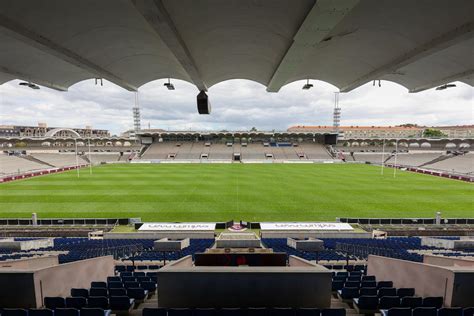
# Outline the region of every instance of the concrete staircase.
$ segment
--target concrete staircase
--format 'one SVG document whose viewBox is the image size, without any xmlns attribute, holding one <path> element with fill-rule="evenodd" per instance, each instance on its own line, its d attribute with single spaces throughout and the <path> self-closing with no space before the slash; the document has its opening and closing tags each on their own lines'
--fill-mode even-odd
<svg viewBox="0 0 474 316">
<path fill-rule="evenodd" d="M 455 157 L 455 155 L 451 154 L 447 154 L 438 157 L 432 160 L 427 162 L 420 165 L 418 166 L 421 167 L 429 165 L 445 160 Z"/>
<path fill-rule="evenodd" d="M 55 168 L 57 167 L 46 162 L 36 158 L 32 156 L 26 155 L 28 156 L 18 156 L 20 157 L 27 160 L 41 164 L 42 164 L 49 167 Z"/>
</svg>

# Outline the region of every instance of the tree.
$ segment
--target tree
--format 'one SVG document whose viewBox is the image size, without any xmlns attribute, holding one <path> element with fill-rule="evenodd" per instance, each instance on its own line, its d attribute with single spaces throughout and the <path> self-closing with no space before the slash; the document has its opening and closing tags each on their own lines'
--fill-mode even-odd
<svg viewBox="0 0 474 316">
<path fill-rule="evenodd" d="M 428 128 L 424 130 L 423 135 L 424 137 L 437 138 L 441 137 L 445 137 L 448 136 L 440 131 L 440 130 Z"/>
<path fill-rule="evenodd" d="M 257 132 L 257 128 L 256 127 L 252 127 L 250 130 L 250 132 Z"/>
</svg>

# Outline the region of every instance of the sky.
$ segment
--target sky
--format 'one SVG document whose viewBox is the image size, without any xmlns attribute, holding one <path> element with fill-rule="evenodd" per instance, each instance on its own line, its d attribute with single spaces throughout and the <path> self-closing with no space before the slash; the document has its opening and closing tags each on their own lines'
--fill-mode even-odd
<svg viewBox="0 0 474 316">
<path fill-rule="evenodd" d="M 292 125 L 332 125 L 332 113 L 334 106 L 334 93 L 339 89 L 323 81 L 311 80 L 315 88 L 302 91 L 303 81 L 299 81 L 286 85 L 277 93 L 268 93 L 263 85 L 249 80 L 234 79 L 222 82 L 210 87 L 208 93 L 212 107 L 211 115 L 198 115 L 196 105 L 197 88 L 186 81 L 171 80 L 177 90 L 169 91 L 163 86 L 164 80 L 157 80 L 146 84 L 139 88 L 139 105 L 141 109 L 142 128 L 161 128 L 167 130 L 242 130 L 248 130 L 255 126 L 258 130 L 285 130 Z M 103 86 L 95 85 L 94 80 L 86 80 L 71 86 L 67 92 L 61 92 L 42 87 L 39 91 L 18 85 L 17 80 L 0 85 L 0 125 L 35 125 L 39 122 L 46 122 L 48 126 L 81 128 L 88 126 L 99 129 L 108 129 L 113 134 L 117 135 L 133 127 L 132 109 L 135 99 L 134 94 L 104 80 Z M 342 109 L 341 125 L 395 125 L 410 123 L 429 126 L 474 124 L 474 105 L 473 98 L 474 88 L 457 81 L 457 87 L 440 91 L 433 89 L 413 94 L 408 93 L 407 89 L 395 83 L 383 81 L 380 88 L 369 83 L 350 92 L 340 94 L 339 105 Z"/>
</svg>

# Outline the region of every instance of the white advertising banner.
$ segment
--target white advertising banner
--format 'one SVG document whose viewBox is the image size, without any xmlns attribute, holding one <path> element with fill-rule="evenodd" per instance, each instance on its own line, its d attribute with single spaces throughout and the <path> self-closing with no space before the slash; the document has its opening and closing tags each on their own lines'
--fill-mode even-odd
<svg viewBox="0 0 474 316">
<path fill-rule="evenodd" d="M 194 223 L 145 223 L 137 230 L 142 231 L 210 231 L 215 230 L 216 223 L 201 223 L 198 222 Z"/>
<path fill-rule="evenodd" d="M 274 231 L 278 230 L 282 231 L 289 230 L 310 230 L 325 231 L 329 230 L 334 231 L 349 230 L 353 230 L 352 226 L 346 223 L 317 222 L 268 222 L 266 223 L 260 223 L 261 230 L 270 230 Z"/>
</svg>

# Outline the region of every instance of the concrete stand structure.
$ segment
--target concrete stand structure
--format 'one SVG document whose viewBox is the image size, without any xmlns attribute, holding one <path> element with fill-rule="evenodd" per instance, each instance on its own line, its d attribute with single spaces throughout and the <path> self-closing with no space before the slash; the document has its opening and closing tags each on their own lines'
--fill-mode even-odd
<svg viewBox="0 0 474 316">
<path fill-rule="evenodd" d="M 447 239 L 437 238 L 423 237 L 421 243 L 425 246 L 430 246 L 443 249 L 474 249 L 474 237 L 467 236 L 462 238 L 461 236 L 459 240 Z"/>
<path fill-rule="evenodd" d="M 162 239 L 154 241 L 154 250 L 157 251 L 178 251 L 182 250 L 190 245 L 190 240 L 189 238 L 181 239 L 176 239 L 162 238 Z"/>
<path fill-rule="evenodd" d="M 158 271 L 158 307 L 176 308 L 241 307 L 301 307 L 326 308 L 330 307 L 331 295 L 331 272 L 323 267 L 297 257 L 290 256 L 288 266 L 282 266 L 194 266 L 191 255 L 167 265 Z"/>
<path fill-rule="evenodd" d="M 324 243 L 322 240 L 313 238 L 303 239 L 287 238 L 287 244 L 288 246 L 297 250 L 312 252 L 315 252 L 324 250 Z"/>
<path fill-rule="evenodd" d="M 216 248 L 261 248 L 261 240 L 257 237 L 255 233 L 221 233 L 216 239 Z"/>
<path fill-rule="evenodd" d="M 12 238 L 8 238 L 4 239 L 0 239 L 0 248 L 6 249 L 17 250 L 19 251 L 24 250 L 32 250 L 44 248 L 53 247 L 54 243 L 53 239 L 40 239 L 28 240 L 16 241 Z"/>
</svg>

